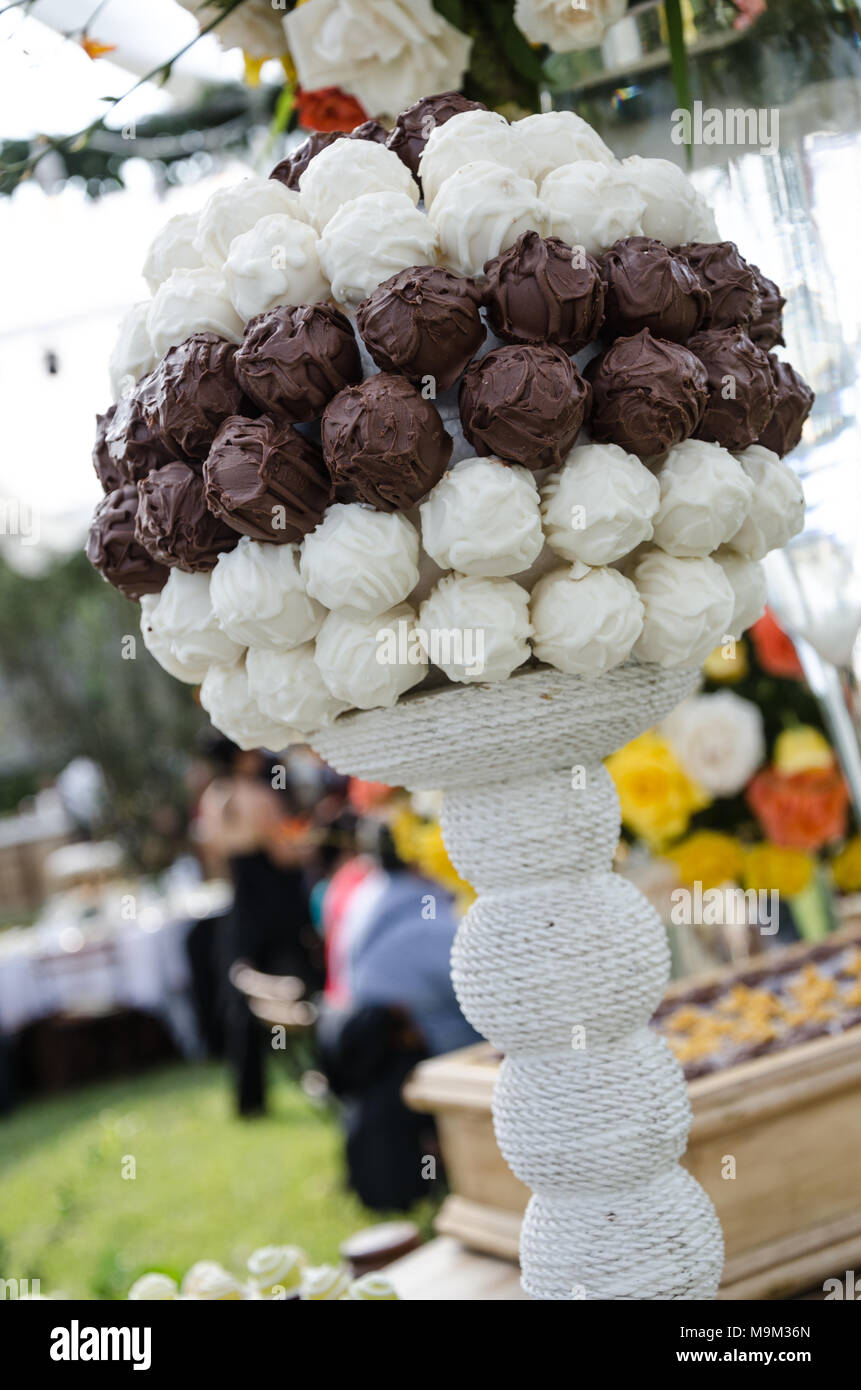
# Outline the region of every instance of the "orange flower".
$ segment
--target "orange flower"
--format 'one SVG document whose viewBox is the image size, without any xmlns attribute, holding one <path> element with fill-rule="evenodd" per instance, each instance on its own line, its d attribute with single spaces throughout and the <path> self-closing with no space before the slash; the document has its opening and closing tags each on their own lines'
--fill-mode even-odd
<svg viewBox="0 0 861 1390">
<path fill-rule="evenodd" d="M 80 45 L 91 60 L 96 60 L 108 53 L 112 52 L 116 50 L 116 45 L 101 43 L 84 35 L 80 41 Z"/>
<path fill-rule="evenodd" d="M 341 131 L 348 133 L 368 119 L 368 115 L 356 98 L 344 92 L 338 87 L 329 87 L 310 91 L 299 91 L 296 100 L 299 123 L 305 129 L 322 132 Z"/>
<path fill-rule="evenodd" d="M 792 641 L 779 625 L 770 609 L 767 609 L 763 617 L 749 629 L 759 663 L 768 674 L 773 676 L 804 680 L 804 672 Z"/>
<path fill-rule="evenodd" d="M 782 847 L 813 851 L 843 837 L 846 832 L 848 801 L 848 792 L 842 775 L 836 766 L 823 770 L 816 769 L 792 774 L 783 773 L 773 767 L 764 769 L 756 775 L 746 791 L 747 800 L 769 840 Z"/>
<path fill-rule="evenodd" d="M 393 793 L 393 788 L 381 783 L 366 781 L 356 778 L 351 778 L 348 787 L 348 802 L 355 813 L 359 815 L 369 815 L 388 801 Z"/>
</svg>

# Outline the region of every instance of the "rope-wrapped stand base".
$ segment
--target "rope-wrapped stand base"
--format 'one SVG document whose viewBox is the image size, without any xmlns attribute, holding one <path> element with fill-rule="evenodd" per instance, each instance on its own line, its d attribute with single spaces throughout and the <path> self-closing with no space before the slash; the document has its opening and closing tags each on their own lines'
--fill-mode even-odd
<svg viewBox="0 0 861 1390">
<path fill-rule="evenodd" d="M 639 892 L 611 870 L 621 822 L 615 790 L 601 760 L 664 716 L 695 686 L 696 673 L 630 664 L 591 682 L 539 668 L 494 685 L 442 689 L 405 699 L 394 708 L 346 716 L 314 739 L 315 748 L 337 771 L 412 789 L 444 790 L 443 835 L 453 864 L 479 895 L 458 929 L 453 954 L 453 981 L 463 1012 L 477 1030 L 505 1054 L 494 1099 L 494 1122 L 500 1149 L 513 1172 L 533 1191 L 521 1237 L 522 1280 L 527 1293 L 538 1299 L 712 1299 L 718 1290 L 723 1256 L 722 1235 L 711 1202 L 681 1165 L 691 1118 L 684 1077 L 668 1047 L 647 1025 L 669 979 L 669 957 L 662 921 Z"/>
</svg>

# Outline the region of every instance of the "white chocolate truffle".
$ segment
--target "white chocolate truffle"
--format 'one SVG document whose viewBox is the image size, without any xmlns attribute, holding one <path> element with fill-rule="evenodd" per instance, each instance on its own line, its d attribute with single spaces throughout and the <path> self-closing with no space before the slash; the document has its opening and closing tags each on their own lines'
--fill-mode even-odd
<svg viewBox="0 0 861 1390">
<path fill-rule="evenodd" d="M 302 733 L 264 714 L 251 695 L 245 660 L 241 659 L 233 664 L 212 665 L 200 685 L 200 703 L 208 714 L 213 725 L 240 748 L 246 750 L 262 747 L 277 752 L 293 743 L 305 741 Z"/>
<path fill-rule="evenodd" d="M 225 633 L 242 646 L 288 650 L 314 638 L 325 615 L 324 607 L 307 594 L 300 573 L 300 548 L 298 544 L 268 544 L 242 536 L 236 548 L 219 556 L 210 578 L 210 594 L 214 614 Z"/>
<path fill-rule="evenodd" d="M 202 1300 L 228 1300 L 235 1301 L 241 1299 L 241 1291 L 238 1283 L 229 1272 L 215 1261 L 201 1260 L 192 1265 L 184 1277 L 181 1288 L 182 1298 Z"/>
<path fill-rule="evenodd" d="M 249 177 L 229 187 L 216 190 L 204 205 L 200 213 L 194 245 L 204 262 L 217 270 L 221 270 L 229 252 L 230 245 L 235 238 L 251 230 L 261 218 L 275 214 L 288 216 L 300 221 L 306 221 L 299 194 L 273 178 Z"/>
<path fill-rule="evenodd" d="M 712 557 L 721 567 L 733 590 L 735 602 L 733 614 L 727 626 L 727 634 L 737 639 L 764 615 L 767 599 L 767 585 L 765 569 L 761 562 L 747 558 L 726 547 L 722 547 Z"/>
<path fill-rule="evenodd" d="M 175 1300 L 178 1295 L 178 1286 L 175 1280 L 165 1274 L 157 1272 L 152 1272 L 143 1275 L 136 1280 L 131 1287 L 127 1296 L 129 1301 L 168 1301 Z"/>
<path fill-rule="evenodd" d="M 540 197 L 548 209 L 550 234 L 560 238 L 571 246 L 583 246 L 588 255 L 599 256 L 620 239 L 642 234 L 642 217 L 646 206 L 645 201 L 621 165 L 580 160 L 558 167 L 546 176 L 540 186 Z"/>
<path fill-rule="evenodd" d="M 345 1299 L 351 1282 L 349 1274 L 346 1269 L 327 1265 L 304 1270 L 301 1287 L 300 1298 L 304 1301 L 341 1301 Z"/>
<path fill-rule="evenodd" d="M 533 651 L 539 659 L 568 674 L 593 677 L 621 664 L 629 655 L 643 627 L 643 605 L 634 584 L 614 568 L 592 568 L 578 561 L 570 568 L 557 569 L 540 579 L 533 590 L 530 609 L 533 632 Z"/>
<path fill-rule="evenodd" d="M 401 695 L 422 680 L 426 672 L 427 656 L 415 636 L 415 610 L 404 602 L 380 615 L 367 615 L 348 609 L 332 612 L 325 619 L 316 640 L 315 659 L 326 685 L 334 697 L 347 705 L 365 709 L 393 706 Z"/>
<path fill-rule="evenodd" d="M 208 267 L 197 270 L 176 270 L 163 282 L 152 299 L 147 317 L 147 327 L 157 359 L 161 359 L 170 347 L 176 346 L 195 332 L 212 332 L 235 343 L 241 342 L 244 325 L 232 305 L 223 276 Z"/>
<path fill-rule="evenodd" d="M 659 547 L 671 555 L 684 556 L 707 556 L 736 533 L 748 512 L 752 499 L 753 485 L 739 462 L 719 444 L 690 439 L 669 449 L 659 472 L 661 501 L 654 519 L 654 540 Z"/>
<path fill-rule="evenodd" d="M 655 548 L 648 551 L 634 568 L 632 577 L 644 606 L 643 628 L 633 652 L 641 661 L 656 663 L 664 667 L 697 667 L 727 637 L 735 606 L 733 589 L 721 566 L 712 558 L 676 557 Z"/>
<path fill-rule="evenodd" d="M 146 607 L 146 627 L 142 626 L 145 644 L 157 660 L 180 679 L 193 683 L 201 681 L 210 665 L 233 662 L 240 656 L 243 648 L 221 629 L 213 609 L 209 573 L 188 573 L 173 567 L 163 589 L 154 604 Z M 175 664 L 175 670 L 165 663 L 162 654 L 166 650 Z"/>
<path fill-rule="evenodd" d="M 141 597 L 140 604 L 141 613 L 140 628 L 143 642 L 147 650 L 164 670 L 176 679 L 189 684 L 198 684 L 208 670 L 208 663 L 187 666 L 177 660 L 173 653 L 170 641 L 153 622 L 153 616 L 156 611 L 161 594 L 146 594 Z"/>
<path fill-rule="evenodd" d="M 277 305 L 302 305 L 323 302 L 329 298 L 329 285 L 321 270 L 316 232 L 307 224 L 280 214 L 272 214 L 260 219 L 251 230 L 236 237 L 232 243 L 224 267 L 224 278 L 232 304 L 243 323 Z"/>
<path fill-rule="evenodd" d="M 718 240 L 717 228 L 711 209 L 679 166 L 667 159 L 632 156 L 622 161 L 622 168 L 647 205 L 642 216 L 643 234 L 673 247 L 690 242 L 713 242 Z"/>
<path fill-rule="evenodd" d="M 518 174 L 527 174 L 530 160 L 526 143 L 502 115 L 494 111 L 470 110 L 457 114 L 431 131 L 420 159 L 419 171 L 426 208 L 431 208 L 443 182 L 470 161 L 489 161 L 508 168 Z"/>
<path fill-rule="evenodd" d="M 424 549 L 439 566 L 465 574 L 489 577 L 509 576 L 527 570 L 540 553 L 543 543 L 537 486 L 533 475 L 526 468 L 507 464 L 493 456 L 462 460 L 447 472 L 419 508 Z"/>
<path fill-rule="evenodd" d="M 418 582 L 419 539 L 417 530 L 406 517 L 397 512 L 385 513 L 360 503 L 336 503 L 329 507 L 316 529 L 304 538 L 301 557 L 301 574 L 308 594 L 330 609 L 351 608 L 368 615 L 381 613 L 404 600 Z"/>
<path fill-rule="evenodd" d="M 784 547 L 804 526 L 805 501 L 801 481 L 790 466 L 775 453 L 759 445 L 753 445 L 735 456 L 755 488 L 746 519 L 729 541 L 731 548 L 752 560 L 761 560 L 769 551 Z"/>
<path fill-rule="evenodd" d="M 513 123 L 512 130 L 523 141 L 529 163 L 528 175 L 539 184 L 552 170 L 575 161 L 590 160 L 613 165 L 616 161 L 612 152 L 597 133 L 582 117 L 570 110 L 558 110 L 527 116 Z"/>
<path fill-rule="evenodd" d="M 276 721 L 285 723 L 307 735 L 329 724 L 349 706 L 335 698 L 327 688 L 315 660 L 314 643 L 310 642 L 289 651 L 251 649 L 245 656 L 250 695 L 264 715 Z"/>
<path fill-rule="evenodd" d="M 535 183 L 503 166 L 486 160 L 477 160 L 458 169 L 440 187 L 429 214 L 438 234 L 442 262 L 458 273 L 467 276 L 481 276 L 486 262 L 511 246 L 524 231 L 532 229 L 544 236 L 548 226 L 547 210 L 539 197 Z"/>
<path fill-rule="evenodd" d="M 121 321 L 116 342 L 110 355 L 109 368 L 112 391 L 116 399 L 131 393 L 137 380 L 148 373 L 158 360 L 147 325 L 151 301 L 142 301 L 129 309 Z"/>
<path fill-rule="evenodd" d="M 151 292 L 155 291 L 175 269 L 199 269 L 204 263 L 200 253 L 194 245 L 200 215 L 193 213 L 183 213 L 170 218 L 156 235 L 151 244 L 141 271 Z"/>
<path fill-rule="evenodd" d="M 347 1301 L 371 1300 L 376 1301 L 395 1301 L 400 1299 L 393 1282 L 381 1271 L 372 1271 L 354 1280 L 343 1299 Z"/>
<path fill-rule="evenodd" d="M 275 1289 L 289 1290 L 298 1288 L 301 1282 L 302 1271 L 307 1267 L 308 1261 L 305 1252 L 297 1246 L 268 1246 L 257 1249 L 248 1258 L 247 1269 L 258 1292 L 265 1295 L 271 1295 Z"/>
<path fill-rule="evenodd" d="M 652 521 L 660 502 L 660 488 L 657 478 L 639 459 L 615 444 L 592 444 L 574 446 L 569 453 L 562 468 L 547 479 L 541 489 L 541 508 L 547 540 L 552 549 L 569 561 L 582 561 L 591 566 L 607 565 L 621 558 L 652 537 Z"/>
<path fill-rule="evenodd" d="M 418 265 L 435 264 L 438 258 L 437 232 L 429 218 L 404 193 L 367 193 L 343 205 L 329 221 L 319 242 L 320 263 L 331 284 L 332 294 L 339 303 L 355 306 L 385 280 L 402 270 Z M 368 142 L 354 141 L 356 145 Z"/>
<path fill-rule="evenodd" d="M 503 681 L 529 657 L 531 628 L 529 617 L 529 594 L 512 579 L 451 574 L 444 577 L 421 606 L 419 613 L 419 629 L 430 660 L 452 680 L 461 683 Z"/>
<path fill-rule="evenodd" d="M 393 151 L 377 142 L 344 138 L 335 141 L 320 151 L 300 175 L 299 186 L 302 209 L 321 234 L 339 208 L 358 197 L 375 193 L 398 193 L 408 197 L 414 205 L 418 203 L 419 193 L 417 184 L 408 168 Z"/>
</svg>

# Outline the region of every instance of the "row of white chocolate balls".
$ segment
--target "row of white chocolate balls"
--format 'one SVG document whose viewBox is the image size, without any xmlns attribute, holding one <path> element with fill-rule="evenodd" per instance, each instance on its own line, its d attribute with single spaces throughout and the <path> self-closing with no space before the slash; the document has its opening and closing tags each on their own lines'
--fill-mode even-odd
<svg viewBox="0 0 861 1390">
<path fill-rule="evenodd" d="M 504 680 L 533 655 L 567 673 L 594 677 L 633 656 L 666 666 L 697 665 L 724 639 L 737 636 L 762 613 L 766 594 L 762 565 L 726 550 L 713 557 L 676 557 L 652 547 L 638 558 L 629 577 L 612 567 L 590 567 L 579 562 L 547 572 L 531 592 L 513 579 L 449 573 L 440 580 L 418 609 L 404 602 L 375 615 L 348 608 L 328 613 L 305 592 L 295 546 L 264 545 L 244 539 L 231 555 L 222 557 L 212 576 L 173 571 L 162 594 L 142 599 L 142 631 L 146 645 L 169 672 L 189 682 L 202 681 L 201 701 L 215 724 L 239 744 L 278 748 L 306 738 L 349 708 L 389 707 L 425 677 L 429 660 L 454 682 Z M 224 582 L 230 570 L 239 569 L 242 583 Z"/>
<path fill-rule="evenodd" d="M 543 176 L 541 188 L 493 153 L 452 169 L 428 217 L 415 206 L 418 190 L 407 169 L 392 152 L 377 144 L 344 139 L 324 149 L 301 175 L 299 194 L 275 180 L 252 178 L 214 193 L 199 214 L 183 214 L 169 220 L 151 245 L 143 270 L 154 299 L 133 307 L 124 321 L 110 361 L 114 391 L 148 371 L 166 350 L 196 331 L 212 331 L 237 342 L 248 319 L 276 305 L 319 302 L 331 298 L 352 307 L 397 270 L 440 261 L 463 274 L 480 275 L 485 261 L 508 247 L 527 229 L 555 235 L 596 255 L 626 235 L 648 234 L 672 244 L 717 236 L 710 212 L 681 170 L 668 161 L 633 158 L 621 164 L 589 158 L 555 167 Z M 493 114 L 469 111 L 464 118 Z"/>
</svg>

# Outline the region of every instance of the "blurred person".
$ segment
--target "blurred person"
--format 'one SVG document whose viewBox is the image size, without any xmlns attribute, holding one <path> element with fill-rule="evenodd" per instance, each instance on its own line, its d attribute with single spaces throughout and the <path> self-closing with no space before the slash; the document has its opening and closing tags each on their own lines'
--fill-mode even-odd
<svg viewBox="0 0 861 1390">
<path fill-rule="evenodd" d="M 418 873 L 399 858 L 385 825 L 376 825 L 376 854 L 360 856 L 334 875 L 323 907 L 327 931 L 327 984 L 318 1032 L 321 1061 L 332 1088 L 343 1104 L 349 1184 L 365 1204 L 376 1210 L 405 1209 L 427 1192 L 424 1158 L 437 1153 L 432 1120 L 406 1108 L 400 1092 L 409 1073 L 420 1060 L 479 1041 L 460 1011 L 450 979 L 449 957 L 457 925 L 452 896 L 437 882 Z"/>
<path fill-rule="evenodd" d="M 259 750 L 245 752 L 220 736 L 209 744 L 208 755 L 215 774 L 199 798 L 196 825 L 198 843 L 208 867 L 224 866 L 234 887 L 233 905 L 223 922 L 219 971 L 224 998 L 225 1051 L 235 1078 L 239 1114 L 261 1114 L 265 1108 L 265 1073 L 262 1031 L 242 995 L 228 979 L 230 968 L 239 960 L 266 974 L 298 976 L 308 993 L 319 989 L 323 976 L 315 957 L 305 872 L 316 848 L 316 836 L 307 819 L 297 817 L 295 802 L 288 789 L 274 789 L 271 760 Z"/>
</svg>

